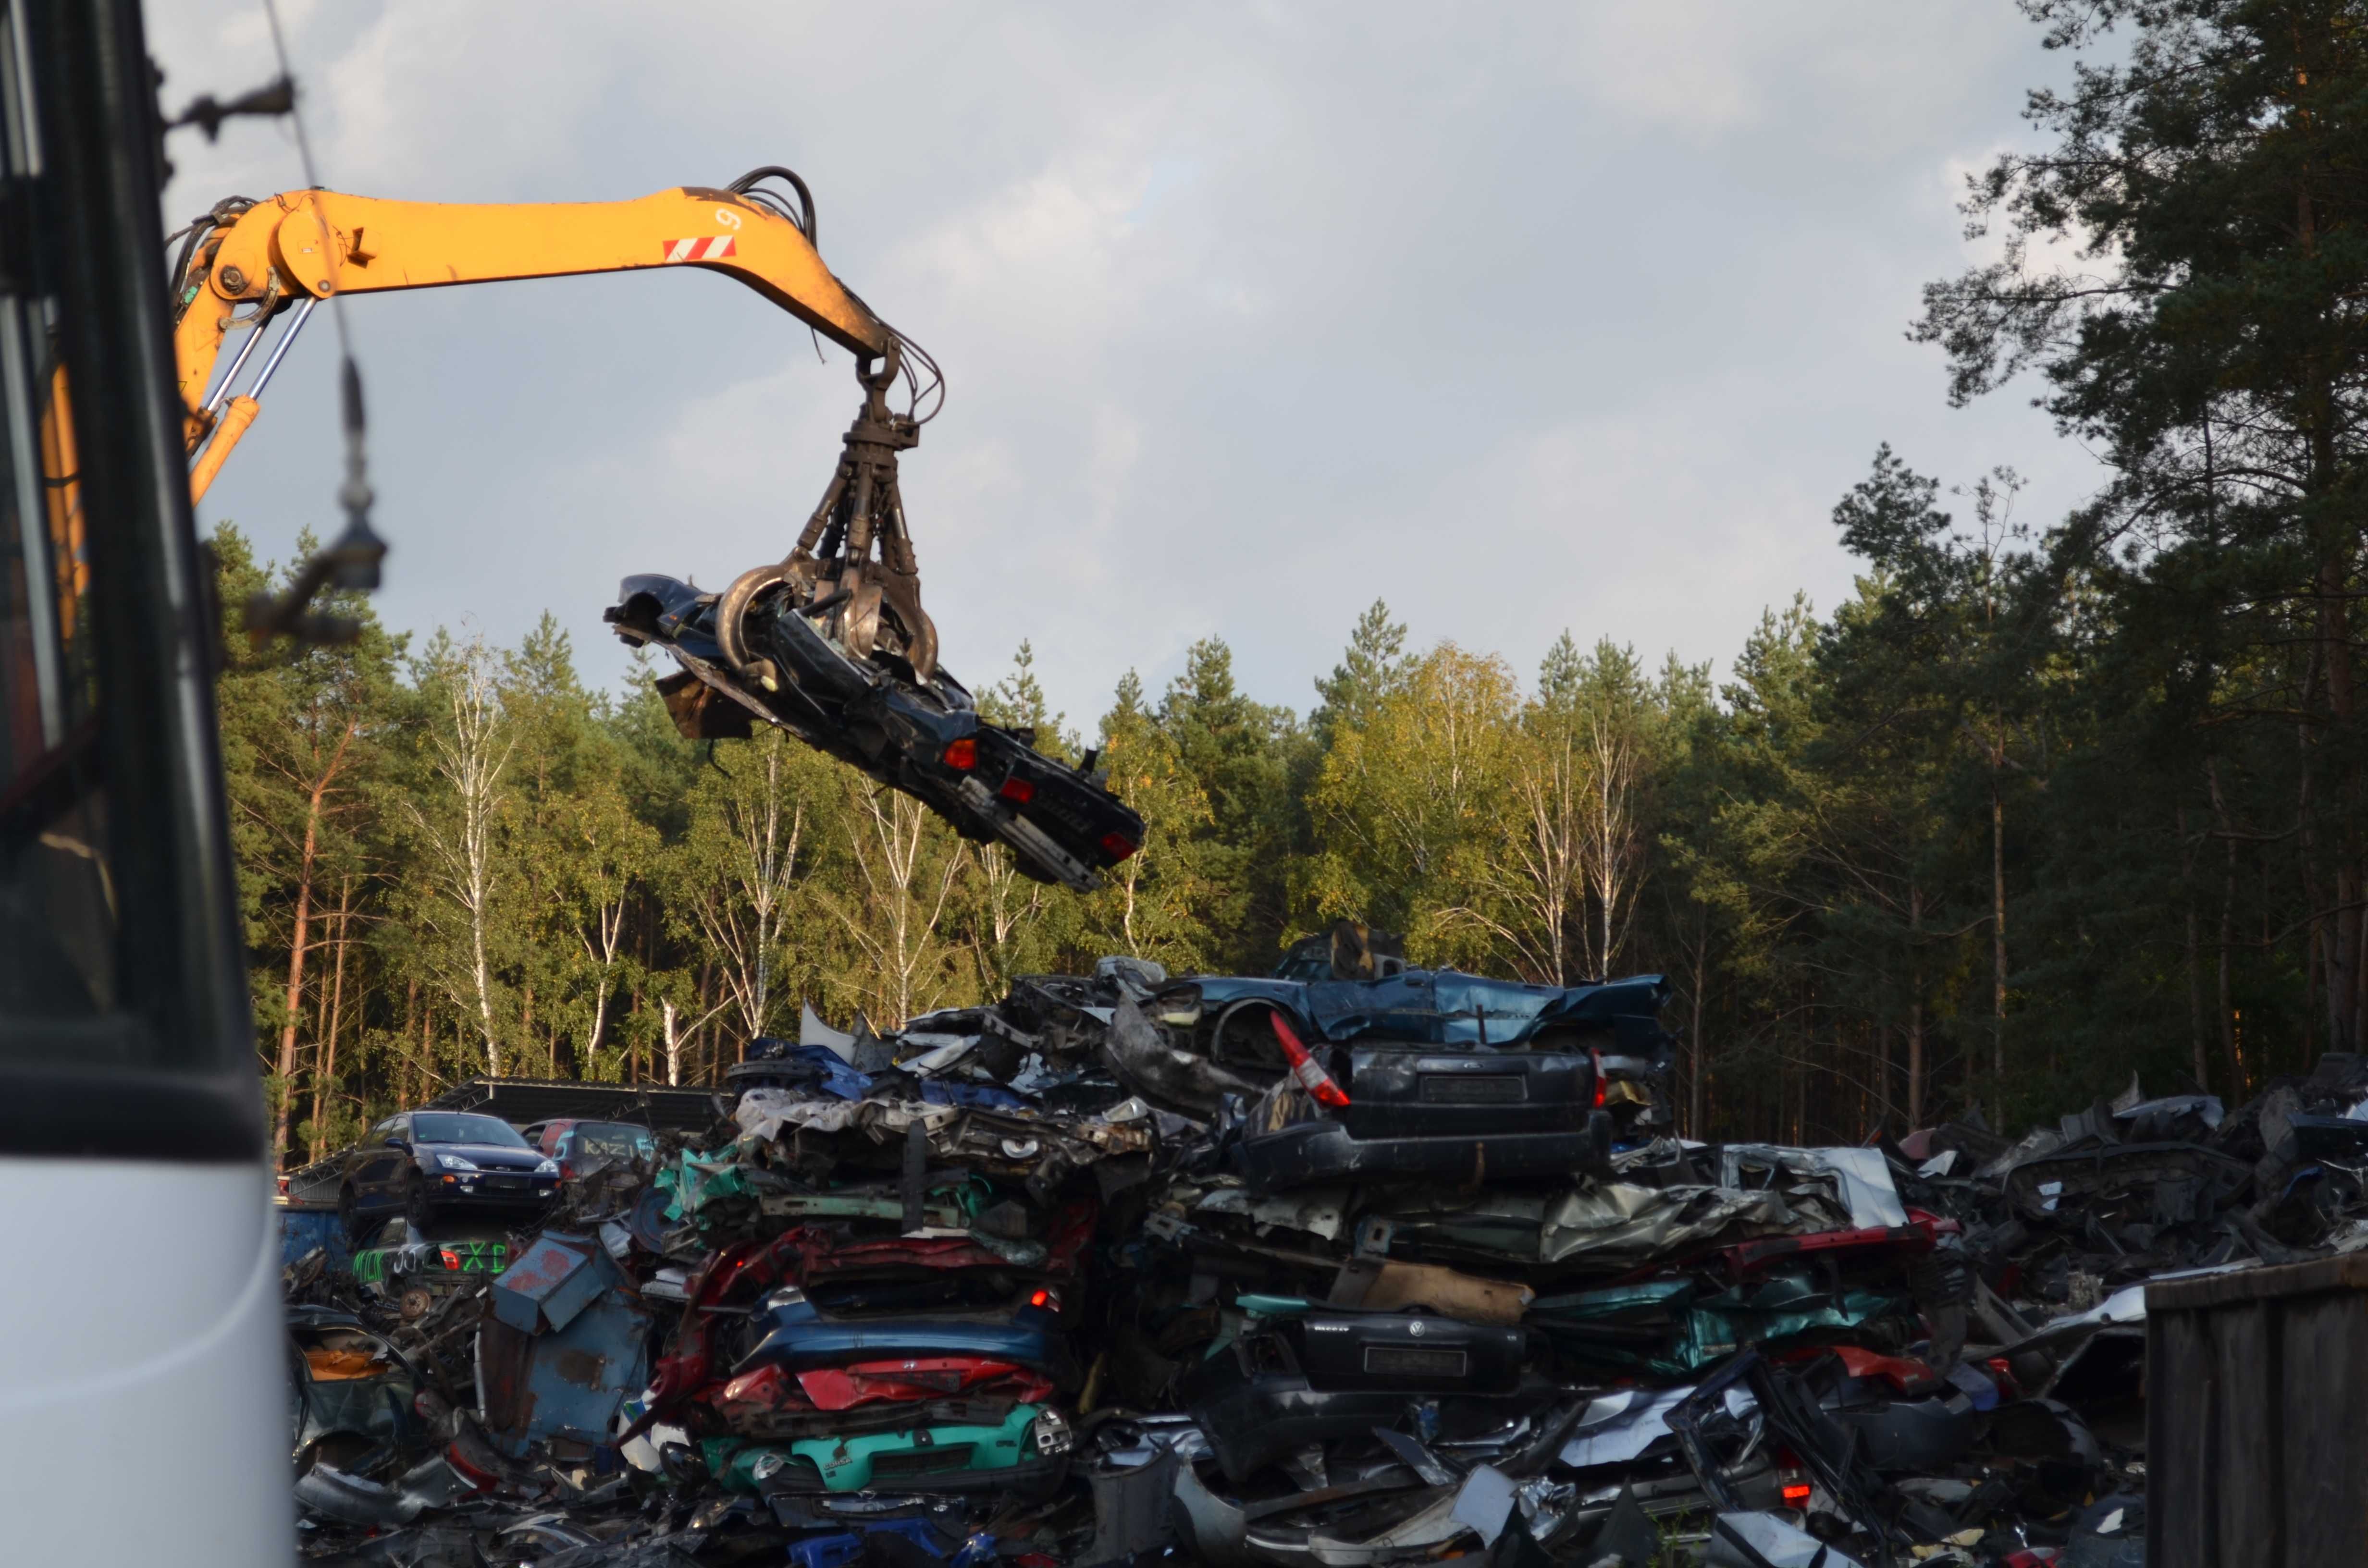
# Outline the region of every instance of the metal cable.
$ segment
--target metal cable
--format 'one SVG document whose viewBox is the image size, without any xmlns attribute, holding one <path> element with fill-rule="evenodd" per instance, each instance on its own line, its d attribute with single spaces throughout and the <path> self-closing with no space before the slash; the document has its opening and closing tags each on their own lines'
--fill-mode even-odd
<svg viewBox="0 0 2368 1568">
<path fill-rule="evenodd" d="M 361 378 L 353 354 L 343 291 L 334 287 L 338 255 L 317 199 L 309 204 L 319 230 L 330 277 L 332 314 L 339 342 L 341 412 L 346 446 L 346 476 L 337 495 L 349 521 L 345 534 L 332 549 L 337 587 L 366 592 L 380 585 L 380 566 L 386 548 L 370 528 L 369 516 L 375 496 L 368 479 L 366 420 Z M 323 189 L 317 172 L 275 0 L 262 0 L 282 77 L 290 84 L 290 113 L 307 187 Z"/>
</svg>

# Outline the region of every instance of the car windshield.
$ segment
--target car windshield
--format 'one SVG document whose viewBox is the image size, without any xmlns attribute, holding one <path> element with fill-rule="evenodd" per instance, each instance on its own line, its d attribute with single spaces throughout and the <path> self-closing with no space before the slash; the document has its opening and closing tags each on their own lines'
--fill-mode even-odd
<svg viewBox="0 0 2368 1568">
<path fill-rule="evenodd" d="M 415 1142 L 426 1143 L 463 1143 L 528 1148 L 525 1139 L 507 1123 L 495 1117 L 476 1114 L 416 1112 L 412 1118 Z"/>
<path fill-rule="evenodd" d="M 648 1130 L 630 1124 L 602 1122 L 579 1124 L 573 1131 L 573 1149 L 578 1155 L 600 1155 L 624 1157 L 654 1154 L 655 1150 L 655 1137 Z"/>
</svg>

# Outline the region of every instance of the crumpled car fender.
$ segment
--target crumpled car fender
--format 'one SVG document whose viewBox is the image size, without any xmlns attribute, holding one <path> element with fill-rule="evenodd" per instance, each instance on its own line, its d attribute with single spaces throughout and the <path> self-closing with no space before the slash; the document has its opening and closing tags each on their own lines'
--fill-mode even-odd
<svg viewBox="0 0 2368 1568">
<path fill-rule="evenodd" d="M 1121 995 L 1099 1051 L 1104 1062 L 1128 1088 L 1156 1103 L 1203 1118 L 1214 1115 L 1226 1094 L 1250 1098 L 1264 1093 L 1267 1085 L 1192 1052 L 1173 1047 L 1131 996 Z"/>
</svg>

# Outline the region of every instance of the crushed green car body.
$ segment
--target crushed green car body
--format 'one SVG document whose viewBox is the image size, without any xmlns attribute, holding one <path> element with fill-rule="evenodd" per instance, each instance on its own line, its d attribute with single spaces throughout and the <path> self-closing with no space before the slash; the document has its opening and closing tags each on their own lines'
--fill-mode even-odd
<svg viewBox="0 0 2368 1568">
<path fill-rule="evenodd" d="M 945 1424 L 900 1430 L 806 1439 L 784 1444 L 747 1444 L 733 1438 L 711 1438 L 702 1446 L 704 1460 L 727 1491 L 755 1494 L 787 1467 L 795 1466 L 819 1479 L 821 1489 L 834 1493 L 910 1486 L 927 1489 L 926 1476 L 1006 1470 L 1040 1457 L 1029 1438 L 1043 1407 L 1024 1403 L 1015 1404 L 999 1425 Z"/>
</svg>

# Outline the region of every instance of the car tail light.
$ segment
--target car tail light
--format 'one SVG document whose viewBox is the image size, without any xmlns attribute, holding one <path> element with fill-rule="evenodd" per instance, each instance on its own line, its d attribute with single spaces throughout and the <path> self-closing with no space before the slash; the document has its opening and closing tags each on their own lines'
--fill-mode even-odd
<svg viewBox="0 0 2368 1568">
<path fill-rule="evenodd" d="M 1001 798 L 1015 804 L 1023 805 L 1032 801 L 1036 787 L 1030 780 L 1014 776 L 1006 778 L 996 792 Z"/>
<path fill-rule="evenodd" d="M 1592 1064 L 1592 1103 L 1594 1108 L 1600 1108 L 1607 1104 L 1607 1087 L 1604 1074 L 1600 1050 L 1589 1049 Z"/>
<path fill-rule="evenodd" d="M 977 758 L 977 744 L 974 738 L 965 737 L 949 743 L 942 754 L 942 762 L 947 767 L 961 771 L 968 771 L 975 768 Z"/>
<path fill-rule="evenodd" d="M 1811 1486 L 1804 1482 L 1782 1485 L 1782 1505 L 1786 1509 L 1804 1510 L 1808 1506 L 1812 1490 Z"/>
<path fill-rule="evenodd" d="M 462 1256 L 456 1251 L 449 1247 L 439 1249 L 439 1256 L 444 1267 L 450 1270 L 458 1271 L 462 1267 Z"/>
<path fill-rule="evenodd" d="M 1136 852 L 1138 845 L 1119 833 L 1113 832 L 1103 836 L 1099 844 L 1104 852 L 1111 857 L 1113 863 L 1122 861 Z"/>
<path fill-rule="evenodd" d="M 1049 1289 L 1038 1289 L 1029 1298 L 1029 1306 L 1056 1312 L 1061 1312 L 1062 1302 L 1058 1293 Z"/>
<path fill-rule="evenodd" d="M 1274 1032 L 1290 1065 L 1293 1076 L 1319 1104 L 1336 1108 L 1348 1108 L 1351 1102 L 1348 1095 L 1301 1042 L 1279 1012 L 1269 1013 Z"/>
</svg>

